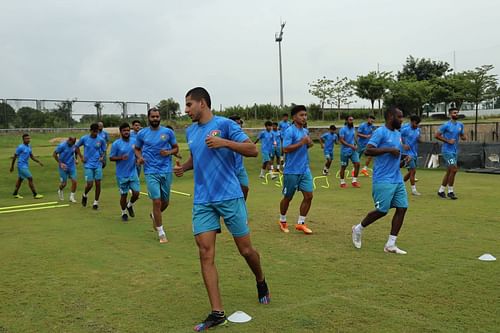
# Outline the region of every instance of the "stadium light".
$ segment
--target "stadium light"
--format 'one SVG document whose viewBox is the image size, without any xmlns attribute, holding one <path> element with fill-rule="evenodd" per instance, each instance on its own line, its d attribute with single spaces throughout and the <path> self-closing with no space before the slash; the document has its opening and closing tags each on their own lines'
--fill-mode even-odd
<svg viewBox="0 0 500 333">
<path fill-rule="evenodd" d="M 282 108 L 284 104 L 283 97 L 283 86 L 282 69 L 282 65 L 281 46 L 281 42 L 283 38 L 283 30 L 285 26 L 286 22 L 282 22 L 281 24 L 281 28 L 279 33 L 275 33 L 275 40 L 278 44 L 279 52 L 279 65 L 280 85 L 280 105 Z"/>
</svg>

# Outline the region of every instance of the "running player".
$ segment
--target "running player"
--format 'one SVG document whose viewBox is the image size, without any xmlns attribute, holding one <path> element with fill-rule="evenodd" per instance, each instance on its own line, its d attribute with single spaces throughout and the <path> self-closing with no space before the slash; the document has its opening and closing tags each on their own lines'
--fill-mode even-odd
<svg viewBox="0 0 500 333">
<path fill-rule="evenodd" d="M 109 134 L 108 132 L 104 130 L 104 126 L 103 122 L 99 121 L 98 124 L 99 131 L 98 135 L 105 141 L 106 145 L 102 161 L 102 167 L 103 169 L 106 167 L 107 163 L 107 148 L 110 140 L 109 138 Z"/>
<path fill-rule="evenodd" d="M 37 193 L 34 184 L 32 175 L 29 168 L 29 160 L 30 158 L 41 166 L 43 166 L 42 162 L 32 154 L 32 149 L 30 145 L 31 138 L 29 134 L 23 134 L 22 137 L 23 143 L 19 145 L 16 149 L 15 153 L 12 158 L 12 164 L 11 162 L 10 172 L 13 172 L 15 163 L 17 158 L 18 177 L 13 194 L 14 198 L 22 199 L 23 198 L 18 192 L 22 183 L 24 179 L 28 179 L 28 184 L 32 192 L 35 199 L 39 199 L 43 198 L 43 195 Z"/>
<path fill-rule="evenodd" d="M 321 135 L 320 140 L 321 147 L 323 150 L 326 161 L 322 173 L 325 176 L 329 174 L 329 170 L 333 159 L 334 153 L 334 144 L 338 143 L 338 137 L 336 133 L 336 126 L 332 124 L 329 128 L 329 131 Z"/>
<path fill-rule="evenodd" d="M 291 126 L 291 124 L 288 119 L 289 117 L 290 116 L 286 113 L 283 113 L 282 118 L 278 125 L 278 129 L 280 130 L 283 135 L 287 128 Z"/>
<path fill-rule="evenodd" d="M 83 136 L 76 144 L 76 152 L 80 159 L 84 165 L 86 186 L 83 194 L 81 203 L 84 208 L 87 204 L 88 194 L 92 188 L 95 182 L 95 199 L 92 207 L 95 211 L 98 209 L 100 193 L 101 191 L 101 182 L 103 175 L 102 166 L 103 168 L 103 159 L 105 155 L 106 143 L 98 134 L 99 128 L 97 122 L 90 125 L 90 134 Z M 84 146 L 84 154 L 82 154 L 79 147 Z"/>
<path fill-rule="evenodd" d="M 420 121 L 421 121 L 420 117 L 416 115 L 412 115 L 410 118 L 410 123 L 403 126 L 400 131 L 402 139 L 403 146 L 405 150 L 405 155 L 409 156 L 407 165 L 408 173 L 404 177 L 404 182 L 410 180 L 411 187 L 411 191 L 412 195 L 418 196 L 422 195 L 416 190 L 416 183 L 415 179 L 418 154 L 418 143 L 421 142 L 421 134 L 419 126 Z"/>
<path fill-rule="evenodd" d="M 282 155 L 281 151 L 282 147 L 282 136 L 281 132 L 278 128 L 278 123 L 273 121 L 272 125 L 273 143 L 273 150 L 271 156 L 271 171 L 275 170 L 274 166 L 274 162 L 276 159 L 276 170 L 280 173 L 280 169 L 282 160 Z"/>
<path fill-rule="evenodd" d="M 401 144 L 401 135 L 399 131 L 403 117 L 402 111 L 394 107 L 390 107 L 385 113 L 385 125 L 377 129 L 373 134 L 368 143 L 365 154 L 369 156 L 375 156 L 375 160 L 373 174 L 373 183 L 372 194 L 376 209 L 368 213 L 361 223 L 352 227 L 352 240 L 355 247 L 359 249 L 361 246 L 362 230 L 371 224 L 386 215 L 391 207 L 396 209 L 392 221 L 392 226 L 388 240 L 384 248 L 384 252 L 400 254 L 406 254 L 407 252 L 400 249 L 396 246 L 396 240 L 403 223 L 405 214 L 408 206 L 407 194 L 400 171 L 400 160 L 401 152 L 403 148 Z"/>
<path fill-rule="evenodd" d="M 360 187 L 360 185 L 357 181 L 357 176 L 358 178 L 360 164 L 359 161 L 359 156 L 356 145 L 355 138 L 354 120 L 352 116 L 347 116 L 345 126 L 341 128 L 339 135 L 339 140 L 342 146 L 341 150 L 340 161 L 341 168 L 340 169 L 340 188 L 346 188 L 347 186 L 345 180 L 345 170 L 348 165 L 350 159 L 354 166 L 354 174 L 352 180 L 352 187 Z"/>
<path fill-rule="evenodd" d="M 287 157 L 283 172 L 284 173 L 283 184 L 283 198 L 280 203 L 280 216 L 279 225 L 282 232 L 289 233 L 286 215 L 290 203 L 296 191 L 301 191 L 303 195 L 303 199 L 300 208 L 298 221 L 295 227 L 296 231 L 301 231 L 306 234 L 312 234 L 312 230 L 306 225 L 305 220 L 308 212 L 311 206 L 313 195 L 313 181 L 309 166 L 309 162 L 308 149 L 312 147 L 313 143 L 309 135 L 309 131 L 304 126 L 307 121 L 307 111 L 305 105 L 297 105 L 292 108 L 291 113 L 293 119 L 293 123 L 285 132 L 283 138 L 283 150 L 287 155 Z"/>
<path fill-rule="evenodd" d="M 135 148 L 135 144 L 137 136 L 142 127 L 142 125 L 140 121 L 138 120 L 133 120 L 132 123 L 132 129 L 130 132 L 130 139 L 132 143 L 134 146 Z M 139 165 L 138 162 L 136 165 L 137 175 L 140 179 L 140 175 L 142 167 L 140 163 Z"/>
<path fill-rule="evenodd" d="M 58 165 L 58 169 L 60 177 L 60 183 L 58 191 L 59 200 L 64 200 L 64 195 L 63 190 L 67 184 L 68 177 L 71 181 L 71 192 L 69 198 L 69 202 L 76 203 L 75 195 L 77 186 L 77 175 L 75 159 L 76 144 L 76 137 L 69 137 L 67 140 L 58 145 L 53 153 L 53 158 L 57 161 Z"/>
<path fill-rule="evenodd" d="M 116 178 L 121 197 L 120 196 L 121 216 L 123 222 L 128 221 L 128 216 L 135 217 L 135 213 L 133 207 L 139 197 L 140 191 L 140 186 L 139 179 L 137 175 L 136 165 L 136 161 L 134 145 L 130 136 L 130 126 L 128 123 L 124 123 L 119 127 L 121 138 L 112 143 L 110 155 L 110 161 L 116 162 Z M 127 201 L 129 190 L 132 192 L 130 201 Z"/>
<path fill-rule="evenodd" d="M 223 117 L 214 116 L 211 110 L 211 98 L 204 88 L 198 87 L 190 90 L 186 95 L 186 113 L 191 117 L 193 124 L 187 129 L 186 136 L 190 151 L 190 158 L 182 165 L 176 165 L 174 169 L 176 176 L 181 177 L 185 171 L 194 169 L 194 204 L 192 218 L 193 231 L 198 248 L 203 278 L 211 306 L 212 311 L 204 321 L 194 327 L 194 331 L 202 331 L 220 325 L 224 325 L 227 321 L 218 286 L 218 275 L 214 260 L 215 254 L 216 234 L 221 231 L 220 219 L 222 217 L 226 226 L 231 233 L 238 249 L 255 276 L 257 285 L 258 301 L 262 304 L 269 304 L 270 296 L 261 266 L 259 253 L 252 246 L 247 220 L 247 213 L 246 206 L 235 171 L 236 165 L 234 152 L 249 157 L 255 157 L 258 153 L 255 145 L 235 122 Z"/>
<path fill-rule="evenodd" d="M 438 195 L 442 198 L 446 198 L 445 191 L 447 185 L 448 187 L 448 197 L 453 200 L 459 199 L 454 195 L 454 182 L 456 174 L 458 171 L 457 161 L 458 145 L 459 139 L 466 140 L 466 136 L 464 132 L 464 126 L 462 122 L 457 121 L 459 112 L 458 108 L 450 108 L 449 110 L 450 120 L 442 125 L 436 133 L 435 138 L 444 143 L 442 146 L 442 155 L 445 161 L 447 168 L 445 175 L 444 175 L 442 183 L 438 191 Z"/>
<path fill-rule="evenodd" d="M 264 178 L 266 173 L 270 170 L 272 152 L 273 150 L 273 139 L 274 137 L 272 131 L 272 121 L 265 121 L 265 129 L 260 132 L 257 139 L 254 143 L 256 144 L 261 141 L 262 167 L 260 174 L 260 178 Z M 271 178 L 275 178 L 274 174 Z"/>
<path fill-rule="evenodd" d="M 234 152 L 235 160 L 236 167 L 235 168 L 236 175 L 240 184 L 241 189 L 243 193 L 245 201 L 247 200 L 249 189 L 249 184 L 248 175 L 243 162 L 243 157 L 241 154 Z M 237 123 L 241 128 L 243 126 L 243 122 L 238 115 L 233 115 L 228 118 Z"/>
<path fill-rule="evenodd" d="M 160 111 L 156 108 L 152 108 L 148 110 L 148 119 L 150 126 L 141 130 L 137 136 L 135 147 L 136 158 L 139 164 L 144 164 L 144 172 L 149 196 L 152 201 L 153 210 L 150 214 L 155 229 L 158 233 L 160 243 L 168 243 L 167 236 L 163 228 L 162 217 L 162 212 L 169 206 L 170 189 L 172 180 L 171 155 L 177 154 L 178 150 L 178 146 L 174 132 L 170 129 L 160 125 Z"/>
<path fill-rule="evenodd" d="M 357 131 L 357 136 L 358 150 L 359 157 L 362 157 L 366 148 L 366 146 L 375 128 L 373 124 L 375 117 L 371 115 L 367 116 L 367 121 L 360 124 Z M 365 176 L 369 176 L 368 168 L 371 162 L 372 157 L 367 155 L 364 167 L 362 168 L 361 173 Z"/>
</svg>

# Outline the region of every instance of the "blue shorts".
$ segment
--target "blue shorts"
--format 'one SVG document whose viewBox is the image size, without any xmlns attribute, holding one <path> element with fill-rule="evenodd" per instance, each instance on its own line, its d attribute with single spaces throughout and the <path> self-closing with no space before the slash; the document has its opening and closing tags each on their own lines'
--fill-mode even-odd
<svg viewBox="0 0 500 333">
<path fill-rule="evenodd" d="M 128 194 L 129 190 L 132 190 L 134 192 L 139 192 L 140 190 L 140 185 L 139 178 L 137 177 L 132 177 L 118 178 L 117 176 L 117 183 L 121 195 L 125 195 Z"/>
<path fill-rule="evenodd" d="M 102 180 L 103 173 L 102 171 L 102 167 L 99 167 L 94 169 L 86 168 L 85 169 L 85 181 L 87 182 L 91 182 L 95 180 Z"/>
<path fill-rule="evenodd" d="M 18 168 L 18 177 L 23 180 L 32 178 L 32 175 L 29 169 L 30 168 Z"/>
<path fill-rule="evenodd" d="M 249 187 L 249 182 L 247 173 L 245 168 L 243 167 L 235 172 L 241 186 Z"/>
<path fill-rule="evenodd" d="M 244 199 L 242 198 L 227 200 L 213 203 L 201 204 L 194 204 L 192 212 L 192 223 L 193 233 L 195 236 L 202 233 L 212 231 L 216 231 L 220 232 L 221 227 L 220 222 L 220 218 L 222 217 L 226 226 L 231 233 L 233 237 L 241 237 L 247 235 L 250 231 L 248 226 L 247 211 Z"/>
<path fill-rule="evenodd" d="M 265 163 L 270 161 L 271 159 L 271 154 L 270 152 L 266 152 L 262 151 L 262 163 Z"/>
<path fill-rule="evenodd" d="M 416 156 L 412 156 L 410 161 L 406 163 L 407 170 L 408 169 L 416 169 L 417 165 L 417 158 Z"/>
<path fill-rule="evenodd" d="M 357 152 L 358 154 L 358 158 L 363 155 L 367 147 L 366 145 L 362 146 L 358 146 Z"/>
<path fill-rule="evenodd" d="M 280 158 L 281 156 L 281 148 L 279 147 L 275 147 L 272 153 L 271 154 L 271 159 L 275 157 Z"/>
<path fill-rule="evenodd" d="M 402 183 L 393 184 L 389 183 L 373 183 L 372 188 L 372 195 L 376 210 L 383 213 L 387 213 L 390 208 L 408 208 L 408 202 L 406 189 L 404 184 Z"/>
<path fill-rule="evenodd" d="M 340 159 L 340 165 L 342 166 L 346 166 L 349 164 L 349 160 L 350 160 L 354 163 L 359 163 L 359 155 L 357 151 L 353 151 L 350 153 L 345 153 L 341 152 Z"/>
<path fill-rule="evenodd" d="M 59 171 L 60 178 L 60 182 L 66 182 L 68 178 L 73 179 L 71 180 L 76 180 L 77 174 L 76 167 L 71 168 L 67 168 L 66 171 L 59 167 L 58 169 Z"/>
<path fill-rule="evenodd" d="M 170 188 L 172 180 L 172 173 L 165 173 L 163 174 L 145 174 L 145 178 L 150 199 L 154 200 L 156 199 L 160 199 L 163 201 L 168 201 L 170 194 Z"/>
<path fill-rule="evenodd" d="M 333 160 L 333 151 L 324 151 L 324 155 L 325 159 L 329 160 Z"/>
<path fill-rule="evenodd" d="M 442 153 L 443 158 L 445 162 L 446 167 L 448 167 L 457 166 L 457 154 L 455 153 Z"/>
<path fill-rule="evenodd" d="M 283 178 L 283 187 L 282 194 L 288 198 L 292 198 L 297 190 L 305 192 L 313 192 L 313 181 L 312 176 L 310 172 L 303 174 L 285 174 Z"/>
</svg>

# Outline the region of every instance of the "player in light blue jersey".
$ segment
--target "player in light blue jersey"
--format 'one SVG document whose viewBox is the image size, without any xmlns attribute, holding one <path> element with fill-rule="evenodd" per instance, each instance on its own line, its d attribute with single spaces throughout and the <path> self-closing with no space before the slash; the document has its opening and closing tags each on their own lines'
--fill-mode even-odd
<svg viewBox="0 0 500 333">
<path fill-rule="evenodd" d="M 273 147 L 271 157 L 271 171 L 277 170 L 276 171 L 280 172 L 282 161 L 283 161 L 282 156 L 282 133 L 278 128 L 278 123 L 273 121 L 272 125 L 273 143 Z M 274 168 L 274 162 L 276 159 L 276 168 Z"/>
<path fill-rule="evenodd" d="M 442 198 L 446 198 L 445 191 L 447 185 L 448 187 L 448 197 L 453 200 L 457 199 L 454 193 L 454 187 L 453 189 L 456 174 L 458 171 L 458 143 L 460 139 L 465 140 L 467 139 L 464 131 L 464 124 L 458 121 L 459 110 L 456 108 L 449 108 L 449 114 L 451 119 L 447 122 L 443 124 L 435 134 L 435 138 L 444 143 L 442 146 L 442 155 L 446 165 L 447 169 L 442 181 L 442 183 L 438 191 L 438 195 Z"/>
<path fill-rule="evenodd" d="M 287 128 L 291 126 L 291 124 L 288 119 L 289 117 L 288 113 L 283 113 L 282 115 L 282 119 L 278 124 L 278 129 L 280 130 L 282 134 L 286 131 Z"/>
<path fill-rule="evenodd" d="M 166 234 L 163 228 L 162 212 L 165 211 L 169 204 L 171 181 L 172 183 L 172 166 L 171 155 L 177 154 L 179 148 L 177 142 L 174 131 L 160 125 L 160 111 L 155 107 L 148 110 L 148 119 L 150 126 L 141 130 L 136 138 L 135 147 L 136 156 L 138 163 L 144 165 L 144 172 L 149 196 L 152 201 L 153 210 L 150 214 L 155 229 L 158 233 L 160 243 L 167 243 L 168 241 Z"/>
<path fill-rule="evenodd" d="M 136 160 L 134 144 L 130 136 L 131 129 L 129 123 L 124 123 L 119 126 L 121 138 L 112 143 L 110 155 L 110 161 L 116 162 L 116 177 L 120 195 L 121 217 L 123 222 L 127 222 L 129 217 L 135 217 L 135 213 L 133 207 L 139 197 L 140 191 L 140 186 L 139 179 L 137 175 L 136 164 Z M 127 197 L 130 190 L 132 192 L 130 200 L 127 202 Z"/>
<path fill-rule="evenodd" d="M 338 141 L 338 137 L 336 133 L 336 125 L 331 125 L 328 132 L 326 132 L 320 136 L 320 143 L 323 150 L 324 156 L 326 160 L 322 173 L 325 176 L 329 174 L 329 170 L 334 156 L 334 146 Z"/>
<path fill-rule="evenodd" d="M 41 166 L 43 166 L 42 162 L 32 154 L 32 149 L 30 145 L 31 138 L 29 134 L 23 134 L 22 139 L 23 143 L 19 145 L 16 149 L 15 153 L 12 158 L 12 164 L 11 162 L 10 172 L 13 172 L 16 160 L 17 160 L 18 176 L 13 194 L 14 198 L 22 199 L 23 197 L 18 193 L 21 185 L 24 179 L 28 179 L 28 184 L 32 192 L 35 199 L 39 199 L 43 198 L 43 195 L 37 193 L 29 167 L 29 160 L 30 158 Z"/>
<path fill-rule="evenodd" d="M 259 133 L 258 137 L 254 143 L 257 144 L 260 140 L 261 142 L 262 168 L 260 174 L 260 178 L 264 178 L 266 173 L 271 170 L 270 165 L 271 167 L 271 159 L 273 152 L 273 144 L 274 136 L 272 132 L 272 121 L 265 121 L 265 129 Z M 272 177 L 273 178 L 277 177 L 274 174 Z"/>
<path fill-rule="evenodd" d="M 102 166 L 103 170 L 106 166 L 107 164 L 107 148 L 110 141 L 109 134 L 108 132 L 104 130 L 104 126 L 103 122 L 98 121 L 100 122 L 96 123 L 98 124 L 99 130 L 98 136 L 102 138 L 105 141 L 106 145 L 102 161 Z"/>
<path fill-rule="evenodd" d="M 102 161 L 105 155 L 106 143 L 98 134 L 99 128 L 97 122 L 90 125 L 90 134 L 83 136 L 76 144 L 76 152 L 80 159 L 84 165 L 86 186 L 83 194 L 81 203 L 84 208 L 87 204 L 88 194 L 92 188 L 95 182 L 95 197 L 92 208 L 96 211 L 98 209 L 100 193 L 101 191 L 101 181 L 103 176 L 102 165 L 103 165 Z M 79 147 L 84 146 L 84 154 L 82 154 Z"/>
<path fill-rule="evenodd" d="M 63 189 L 66 187 L 68 178 L 71 180 L 71 192 L 69 198 L 69 202 L 76 203 L 75 195 L 77 186 L 77 180 L 76 161 L 75 157 L 76 147 L 75 145 L 76 141 L 76 137 L 69 137 L 69 138 L 57 146 L 53 153 L 53 157 L 58 164 L 58 169 L 60 177 L 60 182 L 58 192 L 59 200 L 64 200 L 64 196 Z"/>
<path fill-rule="evenodd" d="M 400 162 L 402 146 L 400 130 L 403 117 L 402 111 L 395 107 L 391 107 L 384 113 L 385 121 L 385 126 L 380 127 L 374 132 L 367 145 L 365 153 L 366 155 L 375 157 L 373 176 L 372 194 L 375 205 L 375 209 L 367 214 L 361 223 L 352 227 L 352 239 L 353 243 L 356 248 L 361 248 L 361 241 L 362 231 L 371 224 L 386 215 L 390 208 L 395 208 L 395 213 L 392 220 L 392 226 L 388 240 L 384 248 L 384 252 L 400 254 L 406 254 L 407 252 L 400 249 L 396 246 L 396 240 L 403 223 L 405 214 L 408 206 L 407 194 L 400 171 Z"/>
<path fill-rule="evenodd" d="M 341 166 L 339 174 L 340 174 L 340 188 L 346 188 L 347 186 L 345 180 L 345 171 L 347 167 L 350 159 L 355 167 L 354 172 L 352 180 L 352 187 L 361 187 L 357 180 L 360 165 L 359 160 L 359 155 L 357 149 L 355 138 L 354 120 L 352 116 L 347 116 L 345 126 L 341 128 L 339 135 L 339 140 L 341 144 L 341 148 L 340 163 Z"/>
<path fill-rule="evenodd" d="M 303 199 L 300 208 L 298 221 L 295 227 L 296 231 L 301 231 L 306 234 L 311 234 L 312 230 L 306 225 L 305 220 L 308 212 L 311 206 L 313 195 L 313 181 L 309 166 L 309 162 L 308 149 L 314 145 L 309 135 L 309 131 L 305 127 L 307 120 L 307 111 L 305 105 L 297 105 L 292 108 L 291 113 L 293 119 L 293 123 L 285 132 L 283 138 L 283 150 L 287 155 L 283 172 L 283 197 L 280 203 L 280 217 L 279 222 L 280 230 L 287 233 L 289 232 L 286 215 L 290 203 L 296 191 L 302 191 Z"/>
<path fill-rule="evenodd" d="M 366 146 L 372 134 L 375 129 L 373 122 L 375 121 L 375 117 L 373 115 L 369 115 L 366 122 L 361 123 L 358 128 L 357 131 L 358 155 L 359 153 L 360 159 L 363 155 L 365 150 L 366 150 Z M 361 173 L 365 176 L 369 176 L 368 168 L 371 162 L 372 158 L 371 156 L 367 156 L 366 159 L 365 164 L 361 170 Z"/>
<path fill-rule="evenodd" d="M 130 132 L 130 139 L 134 145 L 138 134 L 142 127 L 140 120 L 137 120 L 137 119 L 132 121 L 132 129 Z M 141 164 L 136 164 L 136 168 L 138 177 L 140 178 L 141 171 L 142 167 Z"/>
<path fill-rule="evenodd" d="M 422 195 L 417 191 L 415 178 L 418 154 L 418 146 L 419 142 L 422 142 L 419 124 L 421 120 L 419 116 L 413 114 L 410 118 L 410 123 L 403 126 L 400 131 L 402 139 L 404 149 L 405 149 L 404 155 L 409 156 L 407 165 L 408 173 L 404 177 L 404 182 L 410 180 L 411 187 L 411 191 L 412 195 L 418 196 Z"/>
<path fill-rule="evenodd" d="M 202 273 L 212 310 L 206 319 L 194 327 L 194 331 L 202 331 L 220 325 L 224 325 L 227 321 L 218 287 L 218 275 L 214 260 L 215 254 L 216 235 L 221 229 L 220 221 L 222 217 L 226 226 L 231 233 L 239 251 L 246 261 L 256 278 L 259 302 L 267 305 L 270 301 L 269 290 L 267 286 L 261 266 L 259 253 L 253 248 L 247 223 L 247 213 L 246 206 L 238 179 L 235 172 L 236 164 L 235 153 L 248 157 L 255 157 L 258 153 L 255 145 L 235 122 L 227 118 L 214 116 L 211 110 L 211 101 L 210 96 L 204 88 L 198 87 L 190 90 L 186 95 L 186 104 L 185 111 L 194 123 L 187 129 L 186 136 L 190 152 L 190 158 L 182 165 L 176 165 L 173 171 L 179 178 L 188 170 L 194 169 L 194 203 L 192 217 L 193 232 L 198 247 Z"/>
<path fill-rule="evenodd" d="M 235 160 L 235 169 L 236 175 L 240 184 L 241 189 L 243 193 L 245 201 L 247 200 L 249 189 L 249 184 L 248 175 L 243 162 L 243 157 L 241 154 L 234 152 Z M 241 127 L 243 126 L 243 120 L 237 115 L 233 115 L 228 118 L 234 121 Z"/>
</svg>

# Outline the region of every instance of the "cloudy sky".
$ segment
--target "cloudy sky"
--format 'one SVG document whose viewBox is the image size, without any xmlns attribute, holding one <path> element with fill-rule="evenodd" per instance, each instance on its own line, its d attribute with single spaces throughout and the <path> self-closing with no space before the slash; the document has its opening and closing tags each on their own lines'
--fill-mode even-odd
<svg viewBox="0 0 500 333">
<path fill-rule="evenodd" d="M 331 78 L 346 76 L 352 79 L 371 70 L 398 71 L 408 55 L 447 61 L 459 71 L 486 64 L 495 65 L 495 74 L 500 74 L 500 19 L 500 1 L 488 0 L 467 1 L 463 0 L 327 0 L 295 1 L 255 0 L 251 1 L 211 0 L 174 1 L 170 0 L 9 0 L 3 0 L 0 12 L 0 73 L 0 98 L 35 98 L 146 101 L 156 104 L 160 99 L 172 97 L 182 104 L 186 90 L 199 85 L 206 87 L 212 95 L 214 107 L 260 103 L 279 104 L 278 48 L 273 35 L 280 29 L 280 18 L 286 21 L 282 46 L 285 103 L 308 103 L 316 101 L 308 92 L 308 83 L 325 75 Z"/>
</svg>

